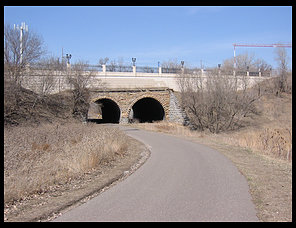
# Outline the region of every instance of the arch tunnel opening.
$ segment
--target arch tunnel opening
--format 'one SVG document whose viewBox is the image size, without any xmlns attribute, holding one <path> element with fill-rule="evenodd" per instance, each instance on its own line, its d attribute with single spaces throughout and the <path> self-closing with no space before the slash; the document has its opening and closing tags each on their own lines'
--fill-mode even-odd
<svg viewBox="0 0 296 228">
<path fill-rule="evenodd" d="M 93 119 L 89 120 L 92 122 L 101 123 L 119 123 L 120 119 L 120 109 L 118 105 L 113 100 L 105 98 L 101 99 L 100 99 L 95 102 L 98 106 L 98 110 L 97 110 L 99 118 L 97 119 Z"/>
<path fill-rule="evenodd" d="M 141 123 L 148 122 L 152 123 L 154 121 L 164 120 L 165 113 L 163 108 L 159 101 L 153 98 L 143 98 L 139 100 L 132 106 L 132 109 L 130 115 L 130 122 L 135 122 L 137 121 Z"/>
</svg>

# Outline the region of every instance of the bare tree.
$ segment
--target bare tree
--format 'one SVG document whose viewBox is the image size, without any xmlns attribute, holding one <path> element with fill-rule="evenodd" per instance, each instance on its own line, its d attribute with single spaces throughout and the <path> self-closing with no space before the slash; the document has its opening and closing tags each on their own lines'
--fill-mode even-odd
<svg viewBox="0 0 296 228">
<path fill-rule="evenodd" d="M 99 64 L 102 65 L 106 65 L 106 64 L 109 60 L 109 58 L 107 57 L 103 58 L 100 58 L 99 60 Z"/>
<path fill-rule="evenodd" d="M 288 89 L 287 79 L 288 77 L 288 63 L 289 57 L 288 57 L 286 49 L 281 47 L 277 47 L 275 52 L 276 54 L 275 60 L 278 62 L 278 76 L 276 81 L 275 79 L 276 94 L 279 95 L 281 94 L 279 93 L 286 92 Z"/>
<path fill-rule="evenodd" d="M 171 71 L 173 72 L 178 71 L 181 67 L 181 63 L 176 60 L 178 59 L 174 59 L 174 60 L 163 61 L 161 65 L 162 69 L 162 72 L 166 73 L 167 72 L 171 72 Z"/>
<path fill-rule="evenodd" d="M 161 67 L 166 68 L 181 68 L 181 63 L 177 61 L 179 60 L 176 59 L 169 59 L 171 60 L 164 61 L 162 62 Z"/>
<path fill-rule="evenodd" d="M 255 59 L 255 58 L 254 54 L 250 55 L 246 52 L 247 53 L 236 56 L 236 71 L 246 71 L 248 68 L 250 72 L 251 71 L 258 71 L 260 70 L 263 74 L 267 72 L 270 72 L 271 66 L 262 59 Z M 234 58 L 232 58 L 224 60 L 221 69 L 224 71 L 229 72 L 233 72 L 234 68 Z"/>
<path fill-rule="evenodd" d="M 7 24 L 4 29 L 4 57 L 5 75 L 5 79 L 17 85 L 21 85 L 21 79 L 25 72 L 26 66 L 38 60 L 45 52 L 42 46 L 43 43 L 41 38 L 36 34 L 30 31 L 24 33 L 22 39 L 22 60 L 21 62 L 20 43 L 21 43 L 20 39 L 20 35 L 19 31 L 13 29 L 13 27 Z"/>
<path fill-rule="evenodd" d="M 253 89 L 248 89 L 248 82 L 247 77 L 238 83 L 236 77 L 220 75 L 217 70 L 211 73 L 206 79 L 194 74 L 183 74 L 177 79 L 181 90 L 182 102 L 183 107 L 185 110 L 192 126 L 196 129 L 204 130 L 207 129 L 211 132 L 216 133 L 240 127 L 242 124 L 242 119 L 252 113 L 256 112 L 254 102 L 259 98 L 259 94 Z"/>
<path fill-rule="evenodd" d="M 25 100 L 25 91 L 21 85 L 22 79 L 26 74 L 26 68 L 29 64 L 33 63 L 39 59 L 45 51 L 43 50 L 42 43 L 42 39 L 36 34 L 31 31 L 24 32 L 22 38 L 22 54 L 21 56 L 20 39 L 20 32 L 13 29 L 14 28 L 7 23 L 4 28 L 4 118 L 6 122 L 14 122 L 14 116 L 18 113 L 23 113 Z M 35 101 L 31 100 L 30 102 L 32 103 L 31 108 L 35 105 Z M 20 60 L 22 55 L 22 61 Z"/>
<path fill-rule="evenodd" d="M 119 57 L 118 60 L 118 66 L 119 72 L 124 72 L 125 71 L 125 67 L 123 58 L 121 57 Z"/>
<path fill-rule="evenodd" d="M 36 64 L 36 67 L 32 67 L 30 73 L 30 75 L 35 75 L 40 77 L 36 77 L 38 81 L 39 82 L 36 82 L 37 89 L 36 91 L 41 97 L 45 96 L 49 94 L 58 86 L 61 74 L 64 69 L 65 71 L 65 65 L 61 62 L 59 58 L 53 57 L 48 57 L 50 58 L 45 58 L 40 61 Z"/>
<path fill-rule="evenodd" d="M 88 86 L 90 82 L 93 77 L 94 76 L 92 71 L 86 71 L 87 63 L 82 61 L 78 61 L 78 62 L 72 65 L 70 70 L 67 73 L 67 78 L 69 85 L 74 89 L 72 90 L 73 94 L 74 101 L 73 108 L 73 116 L 78 118 L 85 119 L 87 118 L 87 114 L 89 106 L 89 91 Z"/>
<path fill-rule="evenodd" d="M 263 76 L 264 75 L 265 75 L 269 74 L 270 75 L 272 68 L 273 67 L 264 60 L 262 59 L 257 59 L 253 64 L 253 66 L 255 70 L 259 70 Z"/>
<path fill-rule="evenodd" d="M 111 60 L 113 61 L 110 61 L 110 63 L 107 67 L 109 71 L 113 72 L 117 69 L 116 68 L 117 65 L 115 60 Z"/>
</svg>

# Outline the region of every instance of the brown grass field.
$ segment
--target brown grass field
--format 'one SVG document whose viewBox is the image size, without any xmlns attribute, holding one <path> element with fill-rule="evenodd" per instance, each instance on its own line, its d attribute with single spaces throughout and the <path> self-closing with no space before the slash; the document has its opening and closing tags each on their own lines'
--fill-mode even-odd
<svg viewBox="0 0 296 228">
<path fill-rule="evenodd" d="M 4 130 L 4 203 L 6 203 L 21 199 L 32 194 L 44 192 L 53 185 L 66 183 L 69 179 L 74 178 L 112 160 L 116 157 L 124 156 L 128 146 L 128 140 L 126 135 L 115 129 L 93 124 L 72 123 L 70 124 L 43 124 L 37 127 L 22 126 L 20 127 L 6 127 Z"/>
</svg>

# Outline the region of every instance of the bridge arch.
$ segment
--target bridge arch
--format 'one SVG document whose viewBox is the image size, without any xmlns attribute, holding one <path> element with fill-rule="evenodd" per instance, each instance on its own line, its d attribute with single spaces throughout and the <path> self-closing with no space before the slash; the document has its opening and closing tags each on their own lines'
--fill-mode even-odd
<svg viewBox="0 0 296 228">
<path fill-rule="evenodd" d="M 101 98 L 92 99 L 92 102 L 95 107 L 96 107 L 95 110 L 92 111 L 95 112 L 96 118 L 91 120 L 98 123 L 118 123 L 120 122 L 121 112 L 120 107 L 116 101 L 114 101 L 114 99 L 107 97 L 99 97 Z"/>
<path fill-rule="evenodd" d="M 160 101 L 152 96 L 142 96 L 142 97 L 135 99 L 129 107 L 128 110 L 128 116 L 129 122 L 133 122 L 137 121 L 142 123 L 145 122 L 151 122 L 155 121 L 164 120 L 165 118 L 165 111 L 164 106 L 161 101 Z"/>
</svg>

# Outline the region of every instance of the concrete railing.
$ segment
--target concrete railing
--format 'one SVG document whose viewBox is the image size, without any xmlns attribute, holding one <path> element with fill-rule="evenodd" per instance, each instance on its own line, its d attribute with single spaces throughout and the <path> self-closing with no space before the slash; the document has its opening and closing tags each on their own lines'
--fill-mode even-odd
<svg viewBox="0 0 296 228">
<path fill-rule="evenodd" d="M 135 69 L 133 72 L 92 72 L 92 76 L 90 78 L 88 83 L 90 88 L 109 88 L 113 89 L 118 88 L 143 88 L 166 87 L 174 90 L 175 91 L 180 91 L 178 82 L 178 78 L 182 78 L 182 74 L 162 73 L 148 73 L 138 72 L 137 73 Z M 55 93 L 63 91 L 71 88 L 67 80 L 67 76 L 66 72 L 55 72 L 49 75 L 48 72 L 42 72 L 36 73 L 37 72 L 25 75 L 22 81 L 22 86 L 35 92 L 40 93 L 48 81 L 48 77 L 52 78 L 49 82 L 53 83 L 50 93 Z M 244 81 L 247 77 L 250 86 L 251 86 L 270 77 L 264 77 L 252 76 L 234 76 L 240 81 Z M 200 81 L 206 81 L 208 76 L 199 72 L 199 73 L 189 76 L 193 78 L 198 76 Z M 91 72 L 85 72 L 86 74 Z"/>
<path fill-rule="evenodd" d="M 100 65 L 85 65 L 85 70 L 88 71 L 94 72 L 99 75 L 122 75 L 122 76 L 126 75 L 131 76 L 129 75 L 137 76 L 144 75 L 142 76 L 149 75 L 156 75 L 154 76 L 161 75 L 177 75 L 185 72 L 201 76 L 206 76 L 214 71 L 217 71 L 217 69 L 211 70 L 213 69 L 200 69 L 196 68 L 192 69 L 186 68 L 176 68 L 160 67 L 162 66 L 157 67 L 141 66 L 115 65 L 107 65 L 104 64 Z M 255 72 L 249 71 L 229 71 L 219 70 L 219 74 L 225 75 L 242 76 L 255 76 L 259 77 L 264 76 L 272 76 L 272 71 L 265 72 L 262 74 L 260 70 Z M 37 65 L 32 68 L 29 67 L 29 69 L 33 69 L 37 71 L 38 69 L 47 70 L 41 65 Z M 67 64 L 67 67 L 61 67 L 65 70 L 62 71 L 67 71 L 71 70 L 71 64 Z"/>
</svg>

